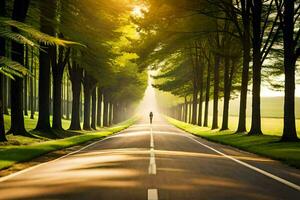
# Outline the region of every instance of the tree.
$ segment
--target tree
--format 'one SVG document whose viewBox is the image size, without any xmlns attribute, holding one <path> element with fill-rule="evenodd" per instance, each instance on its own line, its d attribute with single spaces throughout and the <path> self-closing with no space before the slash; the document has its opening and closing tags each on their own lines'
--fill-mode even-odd
<svg viewBox="0 0 300 200">
<path fill-rule="evenodd" d="M 39 52 L 39 79 L 38 83 L 39 85 L 38 90 L 39 98 L 38 105 L 39 111 L 38 122 L 35 130 L 40 131 L 45 131 L 49 132 L 51 128 L 50 125 L 50 73 L 51 63 L 49 55 L 53 55 L 55 51 L 55 47 L 48 45 L 44 45 L 40 46 L 45 50 Z M 55 8 L 52 0 L 47 0 L 43 2 L 39 2 L 40 8 L 40 12 L 44 14 L 40 16 L 40 23 L 41 25 L 40 30 L 45 33 L 53 36 L 55 35 L 55 31 L 51 22 L 51 20 L 54 20 L 55 14 Z"/>
<path fill-rule="evenodd" d="M 97 99 L 97 88 L 95 87 L 92 92 L 92 108 L 91 123 L 91 128 L 95 130 L 97 129 L 96 126 L 96 119 L 97 113 L 96 115 Z"/>
<path fill-rule="evenodd" d="M 274 11 L 274 2 L 273 0 L 266 2 L 259 0 L 254 0 L 252 8 L 252 30 L 253 38 L 252 42 L 253 52 L 253 74 L 252 78 L 253 82 L 252 95 L 252 112 L 251 129 L 249 135 L 262 135 L 261 126 L 261 113 L 260 102 L 261 80 L 261 72 L 263 64 L 267 57 L 272 47 L 278 36 L 280 28 L 278 25 L 279 14 L 275 12 L 275 17 L 272 15 Z M 264 40 L 265 33 L 268 37 Z M 265 20 L 262 20 L 262 16 L 264 16 Z"/>
<path fill-rule="evenodd" d="M 6 98 L 7 97 L 3 96 L 3 86 L 4 81 L 7 81 L 4 78 L 4 76 L 1 72 L 0 77 L 0 142 L 7 141 L 5 134 L 4 119 L 4 115 L 3 117 L 4 111 L 4 98 Z M 5 39 L 1 37 L 0 38 L 0 58 L 5 56 Z M 1 17 L 5 16 L 6 6 L 6 0 L 0 0 L 0 15 Z"/>
<path fill-rule="evenodd" d="M 87 71 L 84 71 L 83 81 L 84 93 L 84 120 L 83 129 L 86 130 L 91 130 L 91 117 L 90 112 L 91 114 L 91 94 L 94 89 L 95 85 L 96 87 L 96 82 L 94 78 L 93 77 L 89 75 Z"/>
<path fill-rule="evenodd" d="M 69 129 L 72 130 L 81 130 L 80 119 L 80 110 L 79 112 L 80 107 L 80 103 L 81 85 L 83 77 L 83 70 L 75 60 L 72 60 L 72 66 L 69 61 L 68 66 L 72 87 L 72 100 L 73 98 L 72 105 L 71 124 Z"/>
<path fill-rule="evenodd" d="M 66 51 L 65 48 L 61 46 L 62 47 L 59 47 L 58 57 L 56 57 L 57 53 L 54 50 L 55 55 L 51 55 L 52 59 L 51 66 L 52 64 L 53 86 L 53 119 L 52 128 L 55 129 L 62 130 L 62 123 L 61 118 L 62 120 L 62 114 L 61 110 L 62 106 L 62 98 L 61 100 L 62 94 L 62 83 L 64 70 L 69 58 L 70 53 L 70 49 L 69 47 Z"/>
<path fill-rule="evenodd" d="M 97 126 L 100 127 L 102 126 L 102 104 L 103 96 L 101 88 L 98 85 L 97 98 L 98 96 L 97 104 L 98 102 L 97 109 Z"/>
<path fill-rule="evenodd" d="M 16 77 L 14 81 L 12 81 L 11 86 L 11 102 L 12 100 L 11 109 L 11 127 L 9 131 L 9 133 L 14 133 L 12 134 L 17 135 L 30 136 L 30 135 L 25 129 L 23 111 L 22 97 L 23 95 L 23 79 L 19 77 Z M 26 17 L 29 5 L 30 0 L 15 0 L 13 8 L 12 19 L 17 21 L 24 22 Z M 13 60 L 23 65 L 24 65 L 24 46 L 21 44 L 14 41 L 12 41 L 11 47 L 12 52 L 11 56 Z M 20 31 L 17 28 L 13 27 L 12 30 L 17 33 Z"/>
<path fill-rule="evenodd" d="M 300 32 L 299 28 L 296 32 L 296 27 L 299 26 L 299 14 L 300 5 L 296 3 L 296 1 L 283 0 L 283 1 L 276 0 L 277 8 L 283 32 L 284 54 L 284 63 L 285 85 L 284 112 L 284 127 L 281 141 L 298 141 L 295 120 L 295 70 L 296 62 L 300 55 L 300 49 L 299 45 L 300 43 Z"/>
</svg>

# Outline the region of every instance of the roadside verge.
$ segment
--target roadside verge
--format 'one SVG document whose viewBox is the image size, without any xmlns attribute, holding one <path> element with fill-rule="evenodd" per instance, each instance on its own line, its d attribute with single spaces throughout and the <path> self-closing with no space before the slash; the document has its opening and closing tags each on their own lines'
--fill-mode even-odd
<svg viewBox="0 0 300 200">
<path fill-rule="evenodd" d="M 51 152 L 60 150 L 80 145 L 86 143 L 90 141 L 102 139 L 113 134 L 121 131 L 129 127 L 134 124 L 137 120 L 137 118 L 133 118 L 126 121 L 116 125 L 110 128 L 105 129 L 100 131 L 88 133 L 76 136 L 66 138 L 62 139 L 48 141 L 29 145 L 15 146 L 10 148 L 2 149 L 0 151 L 0 170 L 6 169 L 12 166 L 17 163 L 29 161 L 33 159 Z"/>
<path fill-rule="evenodd" d="M 233 147 L 263 156 L 276 160 L 278 160 L 284 163 L 297 168 L 300 169 L 300 142 L 279 142 L 280 137 L 276 136 L 269 136 L 265 135 L 259 136 L 249 136 L 245 134 L 234 134 L 234 131 L 229 130 L 225 131 L 212 130 L 208 128 L 202 127 L 197 126 L 180 121 L 166 116 L 167 121 L 172 124 L 178 128 L 183 130 L 194 135 L 201 137 L 210 141 L 232 146 Z"/>
</svg>

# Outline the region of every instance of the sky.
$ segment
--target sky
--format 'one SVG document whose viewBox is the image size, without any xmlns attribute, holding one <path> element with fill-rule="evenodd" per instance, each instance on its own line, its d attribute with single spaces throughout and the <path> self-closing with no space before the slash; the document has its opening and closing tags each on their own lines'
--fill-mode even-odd
<svg viewBox="0 0 300 200">
<path fill-rule="evenodd" d="M 261 92 L 261 96 L 264 97 L 271 97 L 284 96 L 284 92 L 282 91 L 283 92 L 274 91 L 267 88 L 269 87 L 262 87 Z M 300 97 L 300 85 L 298 85 L 297 84 L 295 93 L 296 97 Z M 250 88 L 251 90 L 251 87 Z"/>
</svg>

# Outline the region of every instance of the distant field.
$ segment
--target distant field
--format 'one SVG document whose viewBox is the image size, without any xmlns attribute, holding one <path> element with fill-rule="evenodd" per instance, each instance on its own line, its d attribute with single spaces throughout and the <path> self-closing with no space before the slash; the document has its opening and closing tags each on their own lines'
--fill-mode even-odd
<svg viewBox="0 0 300 200">
<path fill-rule="evenodd" d="M 262 117 L 278 118 L 282 118 L 284 114 L 283 110 L 284 106 L 284 102 L 283 97 L 262 97 L 261 100 L 261 111 Z M 231 101 L 230 106 L 230 115 L 234 116 L 238 116 L 239 114 L 239 99 L 235 99 Z M 296 98 L 295 100 L 296 104 L 295 113 L 296 111 L 296 118 L 300 119 L 300 98 Z M 251 108 L 252 104 L 251 102 L 251 98 L 248 98 L 247 112 L 247 116 L 251 117 Z M 220 101 L 219 111 L 222 112 L 223 101 Z"/>
<path fill-rule="evenodd" d="M 262 118 L 262 129 L 264 134 L 269 135 L 273 135 L 280 136 L 282 135 L 283 125 L 283 119 L 277 118 Z M 238 121 L 238 117 L 236 116 L 230 116 L 229 121 L 229 127 L 231 130 L 235 130 L 237 129 Z M 297 131 L 300 138 L 300 119 L 297 119 L 296 122 Z M 251 127 L 250 128 L 251 122 L 251 118 L 249 117 L 247 117 L 247 127 L 248 131 Z M 221 126 L 222 122 L 222 117 L 219 117 L 219 126 Z M 211 115 L 209 121 L 209 126 L 211 126 L 212 119 Z"/>
<path fill-rule="evenodd" d="M 264 134 L 281 136 L 283 128 L 283 97 L 262 97 L 261 100 L 262 127 Z M 236 130 L 238 124 L 239 104 L 239 98 L 231 101 L 230 105 L 230 109 L 229 128 L 232 130 Z M 296 98 L 296 118 L 297 116 L 296 125 L 299 137 L 300 135 L 300 98 Z M 247 129 L 250 130 L 251 120 L 251 98 L 249 98 L 247 108 Z M 223 101 L 219 101 L 219 127 L 222 123 L 222 112 Z M 210 102 L 210 106 L 209 113 L 211 115 L 212 112 L 212 102 Z M 212 116 L 210 117 L 209 124 L 212 120 Z"/>
</svg>

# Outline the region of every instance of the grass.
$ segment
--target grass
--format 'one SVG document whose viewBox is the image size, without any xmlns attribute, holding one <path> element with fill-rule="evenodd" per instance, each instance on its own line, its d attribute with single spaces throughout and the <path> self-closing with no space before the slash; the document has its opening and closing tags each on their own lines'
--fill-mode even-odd
<svg viewBox="0 0 300 200">
<path fill-rule="evenodd" d="M 36 112 L 34 116 L 34 119 L 30 119 L 30 115 L 28 116 L 24 116 L 24 121 L 26 130 L 29 130 L 27 131 L 34 129 L 36 126 L 38 117 L 38 113 Z M 7 131 L 10 127 L 11 122 L 10 117 L 9 115 L 4 115 L 4 120 L 5 128 Z M 68 129 L 70 125 L 70 120 L 68 120 L 62 119 L 62 125 L 64 129 Z M 50 116 L 50 123 L 52 123 L 52 116 Z"/>
<path fill-rule="evenodd" d="M 261 117 L 262 130 L 265 135 L 281 136 L 282 135 L 283 125 L 283 119 L 281 118 L 277 118 L 263 117 L 262 119 Z M 229 116 L 229 123 L 228 125 L 231 130 L 235 130 L 237 129 L 238 121 L 238 116 Z M 298 136 L 300 137 L 300 119 L 296 119 L 296 124 Z M 248 131 L 250 130 L 251 122 L 251 118 L 247 116 L 246 121 Z M 222 122 L 222 116 L 219 116 L 218 119 L 220 125 Z M 209 116 L 209 122 L 212 122 L 212 116 Z M 208 125 L 211 126 L 211 124 Z"/>
<path fill-rule="evenodd" d="M 201 137 L 211 141 L 216 142 L 223 144 L 232 146 L 237 148 L 243 150 L 260 155 L 277 160 L 281 161 L 289 165 L 300 169 L 300 142 L 288 142 L 290 143 L 279 142 L 280 138 L 279 136 L 270 135 L 256 136 L 249 136 L 245 134 L 234 134 L 234 132 L 230 130 L 228 131 L 213 131 L 208 128 L 205 128 L 185 123 L 181 121 L 176 120 L 172 118 L 166 117 L 169 122 L 179 128 L 185 131 Z"/>
<path fill-rule="evenodd" d="M 42 139 L 34 139 L 23 137 L 16 138 L 14 135 L 14 139 L 19 142 L 21 141 L 22 145 L 12 145 L 12 144 L 0 146 L 0 170 L 5 169 L 15 164 L 15 163 L 28 161 L 32 159 L 50 152 L 78 145 L 96 139 L 100 139 L 127 128 L 136 122 L 136 117 L 112 127 L 103 129 L 99 131 L 95 132 L 90 132 L 83 134 L 66 138 L 65 139 L 51 140 L 45 141 Z"/>
</svg>

